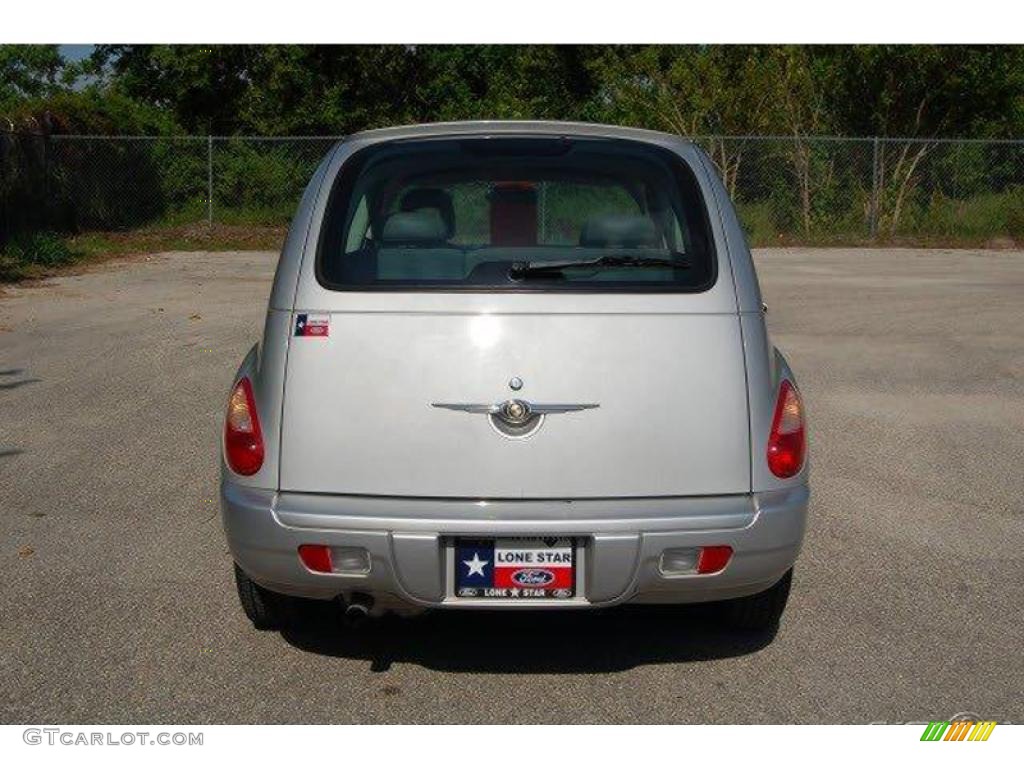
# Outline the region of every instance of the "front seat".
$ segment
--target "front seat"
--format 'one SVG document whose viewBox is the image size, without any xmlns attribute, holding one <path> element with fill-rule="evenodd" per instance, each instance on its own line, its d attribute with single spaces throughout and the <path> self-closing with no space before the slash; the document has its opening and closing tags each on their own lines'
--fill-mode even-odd
<svg viewBox="0 0 1024 768">
<path fill-rule="evenodd" d="M 607 214 L 587 219 L 581 233 L 579 243 L 581 247 L 598 248 L 624 248 L 653 247 L 658 244 L 657 231 L 653 220 L 641 215 L 617 214 Z"/>
<path fill-rule="evenodd" d="M 433 207 L 425 207 L 410 211 L 397 211 L 387 218 L 382 230 L 379 249 L 376 254 L 377 278 L 383 280 L 404 280 L 427 281 L 462 280 L 465 275 L 465 261 L 463 251 L 446 243 L 449 231 L 438 209 Z"/>
</svg>

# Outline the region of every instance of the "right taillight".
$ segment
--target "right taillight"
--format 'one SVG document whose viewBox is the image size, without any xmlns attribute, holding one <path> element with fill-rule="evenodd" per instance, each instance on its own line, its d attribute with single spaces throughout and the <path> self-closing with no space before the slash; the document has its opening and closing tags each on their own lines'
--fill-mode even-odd
<svg viewBox="0 0 1024 768">
<path fill-rule="evenodd" d="M 232 470 L 241 475 L 253 475 L 261 468 L 264 458 L 264 448 L 262 435 L 251 384 L 248 378 L 242 378 L 236 385 L 230 396 L 226 415 L 224 439 L 226 461 Z"/>
<path fill-rule="evenodd" d="M 802 402 L 798 391 L 790 381 L 784 379 L 780 385 L 767 448 L 767 462 L 772 473 L 778 478 L 788 478 L 797 474 L 803 468 L 806 446 L 806 437 Z"/>
</svg>

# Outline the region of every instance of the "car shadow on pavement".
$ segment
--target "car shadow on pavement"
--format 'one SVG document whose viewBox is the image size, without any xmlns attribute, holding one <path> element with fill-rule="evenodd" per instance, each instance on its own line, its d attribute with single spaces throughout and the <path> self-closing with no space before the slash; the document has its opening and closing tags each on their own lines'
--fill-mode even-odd
<svg viewBox="0 0 1024 768">
<path fill-rule="evenodd" d="M 372 671 L 386 672 L 393 663 L 416 664 L 435 671 L 505 673 L 607 673 L 652 664 L 694 662 L 745 655 L 758 651 L 772 641 L 776 631 L 745 633 L 727 629 L 718 624 L 713 605 L 659 607 L 633 606 L 597 611 L 533 612 L 437 611 L 413 618 L 384 617 L 355 628 L 341 625 L 336 613 L 322 608 L 282 633 L 282 637 L 297 649 L 328 656 L 369 661 Z"/>
<path fill-rule="evenodd" d="M 0 382 L 0 390 L 7 390 L 16 389 L 28 384 L 37 383 L 42 379 L 34 378 L 25 379 L 7 382 L 8 381 Z"/>
<path fill-rule="evenodd" d="M 24 373 L 24 369 L 18 368 L 0 369 L 0 377 L 4 377 L 0 382 L 0 390 L 9 390 L 18 388 L 25 385 L 41 381 L 41 379 L 32 377 L 18 380 L 10 380 L 10 377 L 18 376 Z"/>
</svg>

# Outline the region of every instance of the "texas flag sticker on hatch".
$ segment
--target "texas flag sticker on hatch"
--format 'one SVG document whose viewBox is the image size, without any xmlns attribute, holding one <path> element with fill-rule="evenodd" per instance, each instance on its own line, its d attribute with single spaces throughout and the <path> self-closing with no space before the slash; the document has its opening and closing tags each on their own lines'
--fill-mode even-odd
<svg viewBox="0 0 1024 768">
<path fill-rule="evenodd" d="M 296 320 L 294 336 L 298 337 L 329 337 L 330 314 L 297 314 Z"/>
</svg>

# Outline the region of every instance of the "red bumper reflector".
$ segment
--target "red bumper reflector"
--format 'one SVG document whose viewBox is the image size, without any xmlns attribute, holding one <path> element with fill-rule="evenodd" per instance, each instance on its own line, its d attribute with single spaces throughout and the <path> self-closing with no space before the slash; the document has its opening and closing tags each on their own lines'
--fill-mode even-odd
<svg viewBox="0 0 1024 768">
<path fill-rule="evenodd" d="M 728 546 L 712 546 L 708 547 L 702 547 L 698 556 L 697 569 L 697 574 L 707 574 L 716 573 L 724 569 L 728 563 L 733 552 L 732 548 Z"/>
<path fill-rule="evenodd" d="M 306 567 L 315 572 L 322 573 L 332 573 L 333 569 L 331 551 L 329 547 L 322 545 L 314 545 L 309 544 L 299 546 L 298 551 L 300 559 Z"/>
</svg>

